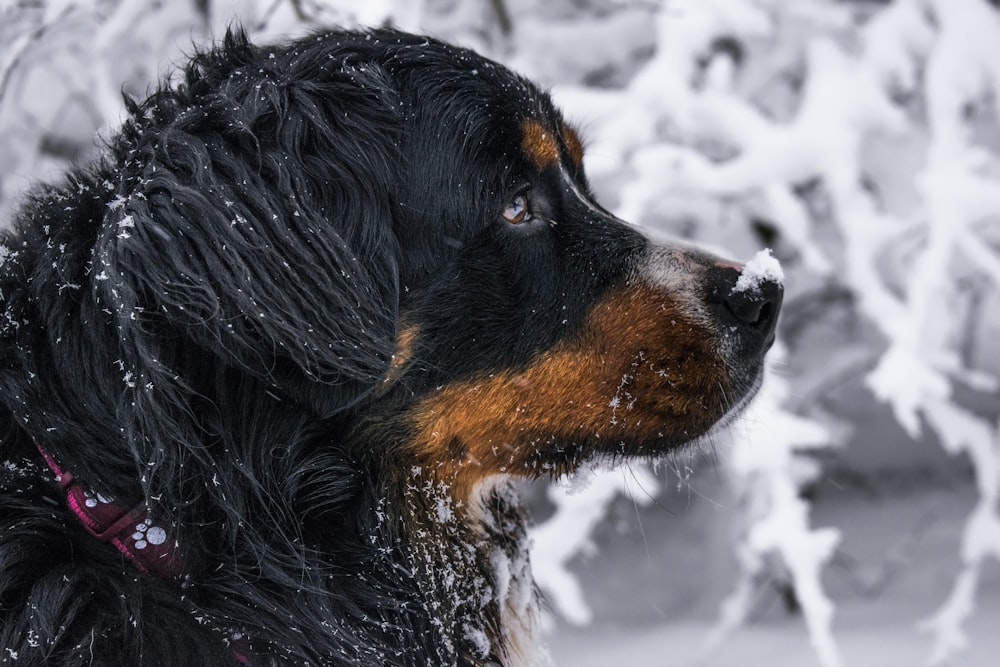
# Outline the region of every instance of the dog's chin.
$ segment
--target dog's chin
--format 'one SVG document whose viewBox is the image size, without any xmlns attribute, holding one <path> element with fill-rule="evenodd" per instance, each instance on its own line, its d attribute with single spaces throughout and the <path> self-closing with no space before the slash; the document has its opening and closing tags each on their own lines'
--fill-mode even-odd
<svg viewBox="0 0 1000 667">
<path fill-rule="evenodd" d="M 572 476 L 582 471 L 604 466 L 612 468 L 635 461 L 657 461 L 668 460 L 675 456 L 695 451 L 712 450 L 718 436 L 728 430 L 739 417 L 746 412 L 755 399 L 763 384 L 766 374 L 765 365 L 761 363 L 738 397 L 711 426 L 701 433 L 687 440 L 666 442 L 620 442 L 617 447 L 606 449 L 593 449 L 565 445 L 558 456 L 553 455 L 540 468 L 556 476 L 567 474 Z"/>
<path fill-rule="evenodd" d="M 748 387 L 739 398 L 735 401 L 712 427 L 702 435 L 688 443 L 685 447 L 698 446 L 703 443 L 711 443 L 721 433 L 729 429 L 732 424 L 742 415 L 755 400 L 763 384 L 766 374 L 766 367 L 762 362 L 758 367 L 755 374 Z"/>
<path fill-rule="evenodd" d="M 727 432 L 740 416 L 744 414 L 756 399 L 767 374 L 765 364 L 761 363 L 756 369 L 754 375 L 745 385 L 746 387 L 716 421 L 702 433 L 685 441 L 671 443 L 666 446 L 658 444 L 637 447 L 632 451 L 619 451 L 603 458 L 612 466 L 632 460 L 642 460 L 657 461 L 668 460 L 675 456 L 712 450 L 721 434 Z M 590 461 L 587 465 L 593 465 L 597 461 Z"/>
</svg>

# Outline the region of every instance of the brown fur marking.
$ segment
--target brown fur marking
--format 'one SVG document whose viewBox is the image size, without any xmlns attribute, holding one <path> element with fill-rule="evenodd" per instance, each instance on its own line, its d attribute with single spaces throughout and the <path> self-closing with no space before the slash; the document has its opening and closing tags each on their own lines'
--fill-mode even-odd
<svg viewBox="0 0 1000 667">
<path fill-rule="evenodd" d="M 449 384 L 420 402 L 412 416 L 416 462 L 450 485 L 455 498 L 466 499 L 477 482 L 493 474 L 513 474 L 531 477 L 564 472 L 579 461 L 557 463 L 564 448 L 616 453 L 621 445 L 634 454 L 654 454 L 689 441 L 705 433 L 726 411 L 727 373 L 717 352 L 717 335 L 687 313 L 691 309 L 669 293 L 644 285 L 619 287 L 593 308 L 581 333 L 542 354 L 525 367 Z"/>
<path fill-rule="evenodd" d="M 582 168 L 584 153 L 584 145 L 578 133 L 571 127 L 567 125 L 563 125 L 562 130 L 562 139 L 570 158 L 578 169 Z"/>
<path fill-rule="evenodd" d="M 522 137 L 521 148 L 526 157 L 539 169 L 544 169 L 556 165 L 560 160 L 560 147 L 556 136 L 537 120 L 529 119 L 522 124 Z M 582 167 L 584 151 L 583 143 L 575 130 L 566 124 L 560 126 L 559 135 L 569 157 L 578 169 Z"/>
<path fill-rule="evenodd" d="M 529 118 L 522 123 L 522 136 L 521 149 L 526 157 L 539 169 L 544 169 L 556 165 L 560 160 L 559 147 L 555 136 L 539 122 Z"/>
<path fill-rule="evenodd" d="M 378 390 L 378 395 L 384 395 L 392 388 L 404 373 L 406 365 L 412 357 L 414 352 L 414 346 L 418 337 L 418 327 L 401 322 L 397 334 L 396 348 L 387 371 Z"/>
</svg>

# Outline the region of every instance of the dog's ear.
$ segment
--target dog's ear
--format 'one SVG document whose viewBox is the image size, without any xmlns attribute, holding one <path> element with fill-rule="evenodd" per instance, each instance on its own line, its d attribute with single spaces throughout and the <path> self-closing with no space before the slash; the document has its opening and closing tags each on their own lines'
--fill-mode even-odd
<svg viewBox="0 0 1000 667">
<path fill-rule="evenodd" d="M 199 56 L 189 69 L 186 86 L 156 94 L 134 112 L 117 149 L 127 156 L 122 178 L 98 239 L 94 270 L 99 297 L 115 314 L 131 381 L 156 393 L 157 382 L 173 386 L 188 380 L 178 374 L 178 346 L 194 346 L 258 379 L 283 397 L 307 403 L 322 417 L 330 416 L 364 398 L 386 372 L 394 347 L 398 299 L 397 248 L 391 227 L 399 126 L 398 104 L 392 87 L 377 66 L 338 67 L 328 72 L 324 63 L 284 62 L 235 39 L 224 50 Z"/>
</svg>

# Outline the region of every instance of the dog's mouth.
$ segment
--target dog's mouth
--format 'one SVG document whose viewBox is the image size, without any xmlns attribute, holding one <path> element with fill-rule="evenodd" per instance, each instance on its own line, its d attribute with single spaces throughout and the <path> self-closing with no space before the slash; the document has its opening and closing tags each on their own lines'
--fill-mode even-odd
<svg viewBox="0 0 1000 667">
<path fill-rule="evenodd" d="M 733 402 L 721 417 L 702 438 L 710 437 L 727 429 L 742 415 L 755 400 L 765 380 L 767 373 L 766 366 L 761 362 L 749 386 L 742 395 Z M 771 343 L 767 345 L 768 350 L 774 342 L 772 337 Z"/>
</svg>

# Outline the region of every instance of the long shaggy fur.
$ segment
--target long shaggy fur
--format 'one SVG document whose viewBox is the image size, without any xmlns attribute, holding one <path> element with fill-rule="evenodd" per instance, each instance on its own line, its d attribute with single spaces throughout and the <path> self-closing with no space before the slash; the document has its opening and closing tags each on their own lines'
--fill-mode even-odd
<svg viewBox="0 0 1000 667">
<path fill-rule="evenodd" d="M 434 632 L 423 619 L 411 576 L 382 554 L 394 550 L 392 528 L 374 517 L 375 490 L 360 483 L 369 464 L 335 446 L 346 428 L 339 416 L 363 399 L 385 372 L 394 347 L 398 277 L 396 240 L 391 231 L 398 167 L 399 99 L 380 69 L 367 66 L 366 40 L 359 36 L 332 58 L 324 42 L 295 54 L 257 49 L 236 33 L 220 49 L 194 57 L 181 84 L 164 87 L 143 103 L 130 105 L 131 118 L 103 161 L 31 196 L 5 243 L 0 389 L 7 407 L 3 456 L 13 463 L 0 476 L 0 646 L 21 657 L 21 664 L 224 664 L 233 660 L 228 637 L 252 626 L 256 660 L 271 651 L 293 661 L 356 664 L 420 664 L 395 647 L 424 647 L 434 655 Z M 181 595 L 168 583 L 144 578 L 72 524 L 39 466 L 31 438 L 43 439 L 48 450 L 96 489 L 117 498 L 140 492 L 174 514 L 192 575 Z M 325 553 L 308 532 L 318 524 L 337 541 L 335 554 Z"/>
<path fill-rule="evenodd" d="M 542 90 L 478 55 L 422 37 L 378 31 L 322 33 L 281 47 L 256 47 L 238 32 L 190 61 L 180 81 L 168 82 L 142 102 L 129 101 L 129 119 L 98 161 L 30 194 L 0 247 L 0 662 L 22 665 L 360 665 L 408 667 L 539 664 L 534 595 L 527 563 L 523 509 L 506 480 L 569 471 L 583 459 L 665 451 L 696 438 L 753 388 L 761 356 L 772 336 L 780 290 L 767 316 L 725 302 L 738 270 L 692 250 L 649 251 L 651 242 L 592 203 L 580 162 L 581 145 Z M 144 575 L 111 546 L 85 533 L 53 479 L 42 450 L 96 494 L 141 503 L 170 526 L 185 568 L 181 578 Z M 627 416 L 608 407 L 632 380 L 655 401 Z M 561 396 L 566 386 L 599 397 L 584 406 Z M 577 415 L 600 416 L 590 431 L 576 425 Z M 510 216 L 511 202 L 532 207 L 530 216 Z M 496 407 L 513 397 L 526 402 L 507 410 Z M 514 435 L 494 442 L 492 426 Z M 669 285 L 655 276 L 689 276 Z M 647 269 L 654 260 L 675 268 Z"/>
</svg>

